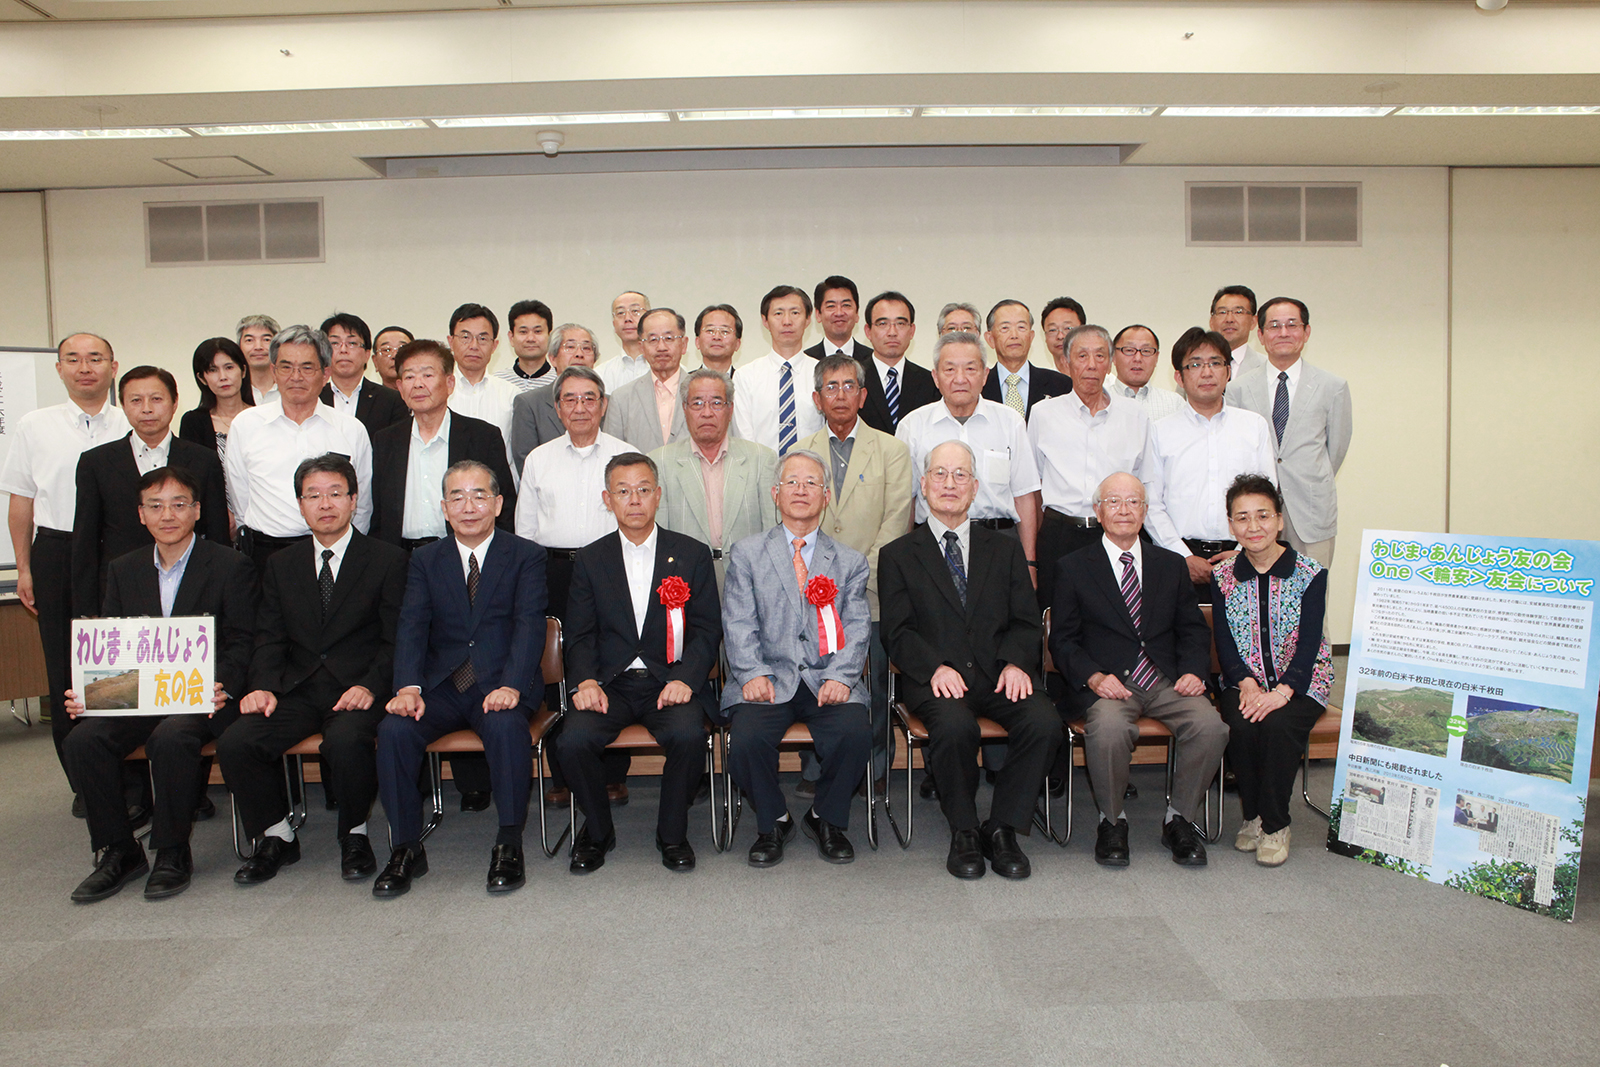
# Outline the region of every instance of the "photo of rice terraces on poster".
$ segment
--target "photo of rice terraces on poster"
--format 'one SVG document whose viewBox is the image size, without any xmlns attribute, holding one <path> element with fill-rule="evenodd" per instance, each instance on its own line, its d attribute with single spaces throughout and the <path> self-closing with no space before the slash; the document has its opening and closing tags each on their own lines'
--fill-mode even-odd
<svg viewBox="0 0 1600 1067">
<path fill-rule="evenodd" d="M 1397 683 L 1362 679 L 1356 692 L 1351 733 L 1362 740 L 1428 755 L 1446 756 L 1449 744 L 1448 726 L 1454 698 L 1452 694 L 1423 686 L 1402 686 Z"/>
<path fill-rule="evenodd" d="M 1571 783 L 1579 720 L 1577 713 L 1481 697 L 1468 697 L 1466 712 L 1467 728 L 1461 755 L 1462 762 Z"/>
</svg>

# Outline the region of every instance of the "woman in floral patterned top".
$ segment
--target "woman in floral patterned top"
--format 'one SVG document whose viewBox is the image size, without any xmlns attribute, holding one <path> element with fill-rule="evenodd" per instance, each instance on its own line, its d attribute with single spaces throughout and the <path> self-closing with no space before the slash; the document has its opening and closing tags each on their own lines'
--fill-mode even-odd
<svg viewBox="0 0 1600 1067">
<path fill-rule="evenodd" d="M 1218 707 L 1231 732 L 1227 756 L 1236 774 L 1244 821 L 1234 844 L 1239 851 L 1256 851 L 1258 864 L 1277 867 L 1287 859 L 1290 836 L 1289 806 L 1296 769 L 1306 749 L 1311 729 L 1323 713 L 1332 680 L 1331 648 L 1323 632 L 1328 573 L 1318 562 L 1279 542 L 1284 526 L 1282 496 L 1275 485 L 1263 475 L 1245 474 L 1236 478 L 1227 492 L 1226 505 L 1231 531 L 1243 550 L 1230 562 L 1216 566 L 1213 577 L 1214 634 L 1224 687 Z"/>
</svg>

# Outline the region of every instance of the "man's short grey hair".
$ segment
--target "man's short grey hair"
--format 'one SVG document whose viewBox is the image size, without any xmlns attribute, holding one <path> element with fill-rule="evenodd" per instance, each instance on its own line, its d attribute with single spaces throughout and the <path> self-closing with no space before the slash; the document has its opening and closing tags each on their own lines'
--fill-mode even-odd
<svg viewBox="0 0 1600 1067">
<path fill-rule="evenodd" d="M 814 390 L 822 394 L 828 377 L 835 372 L 848 367 L 853 371 L 858 386 L 864 385 L 861 365 L 854 357 L 838 353 L 818 359 L 814 372 Z"/>
<path fill-rule="evenodd" d="M 958 447 L 966 453 L 972 474 L 977 475 L 975 454 L 972 449 L 966 442 L 953 438 L 935 445 L 926 456 L 924 464 L 924 476 L 933 470 L 933 456 L 938 449 L 946 445 L 953 445 Z"/>
<path fill-rule="evenodd" d="M 941 333 L 935 342 L 933 352 L 933 366 L 938 367 L 942 352 L 948 346 L 959 344 L 973 345 L 977 348 L 980 363 L 986 363 L 987 359 L 985 349 L 981 339 L 978 334 L 965 331 L 958 331 L 947 334 Z"/>
<path fill-rule="evenodd" d="M 983 319 L 978 310 L 974 305 L 964 302 L 952 302 L 943 306 L 936 320 L 936 331 L 942 335 L 945 331 L 945 325 L 950 315 L 958 311 L 965 311 L 970 315 L 974 324 L 982 323 Z"/>
<path fill-rule="evenodd" d="M 558 375 L 552 389 L 552 399 L 559 401 L 563 385 L 572 378 L 592 382 L 597 388 L 599 400 L 604 400 L 607 394 L 604 381 L 600 375 L 590 367 L 581 365 L 570 365 Z"/>
<path fill-rule="evenodd" d="M 322 369 L 327 370 L 331 364 L 331 345 L 325 333 L 308 325 L 300 324 L 283 328 L 273 338 L 268 349 L 272 363 L 276 363 L 278 353 L 281 346 L 286 344 L 311 345 L 318 351 Z"/>
<path fill-rule="evenodd" d="M 681 375 L 680 383 L 680 406 L 686 406 L 691 389 L 696 382 L 706 380 L 715 380 L 722 384 L 724 394 L 724 401 L 731 406 L 734 398 L 734 383 L 729 375 L 713 368 L 701 366 Z"/>
<path fill-rule="evenodd" d="M 272 317 L 262 314 L 246 315 L 240 319 L 236 327 L 236 341 L 240 338 L 247 329 L 256 328 L 263 328 L 275 335 L 281 330 L 280 326 Z"/>
<path fill-rule="evenodd" d="M 823 482 L 826 490 L 829 470 L 827 462 L 819 453 L 807 449 L 793 448 L 782 457 L 775 473 L 779 484 L 783 481 L 785 469 L 790 462 L 797 458 L 804 459 L 814 463 L 818 466 L 822 474 Z"/>
<path fill-rule="evenodd" d="M 1109 475 L 1098 484 L 1093 491 L 1091 499 L 1092 506 L 1097 507 L 1102 503 L 1102 492 L 1101 488 L 1110 478 L 1122 475 L 1132 478 L 1139 484 L 1141 496 L 1145 497 L 1145 503 L 1148 504 L 1148 492 L 1143 482 L 1129 472 L 1121 471 Z"/>
<path fill-rule="evenodd" d="M 441 480 L 441 496 L 448 496 L 446 486 L 450 477 L 457 474 L 479 472 L 487 476 L 490 490 L 496 496 L 501 495 L 501 488 L 497 478 L 491 468 L 478 460 L 468 459 L 463 459 L 452 464 L 448 467 Z"/>
<path fill-rule="evenodd" d="M 1103 340 L 1109 353 L 1112 345 L 1112 337 L 1106 329 L 1098 325 L 1086 324 L 1074 328 L 1068 333 L 1064 342 L 1063 352 L 1070 356 L 1074 342 L 1081 336 L 1088 335 L 1096 336 Z"/>
<path fill-rule="evenodd" d="M 547 347 L 546 359 L 554 360 L 561 347 L 565 333 L 573 331 L 581 331 L 587 336 L 592 350 L 598 359 L 599 347 L 592 330 L 579 324 L 568 322 L 558 327 L 551 333 Z"/>
</svg>

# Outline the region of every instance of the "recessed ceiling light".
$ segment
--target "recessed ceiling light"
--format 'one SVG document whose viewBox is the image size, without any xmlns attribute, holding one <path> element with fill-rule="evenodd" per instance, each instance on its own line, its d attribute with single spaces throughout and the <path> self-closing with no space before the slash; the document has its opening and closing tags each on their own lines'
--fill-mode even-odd
<svg viewBox="0 0 1600 1067">
<path fill-rule="evenodd" d="M 1433 116 L 1527 115 L 1585 115 L 1600 114 L 1600 106 L 1423 106 L 1403 107 L 1397 111 L 1396 115 Z"/>
<path fill-rule="evenodd" d="M 919 113 L 924 117 L 1119 117 L 1154 115 L 1160 109 L 1156 106 L 923 106 Z"/>
<path fill-rule="evenodd" d="M 479 116 L 473 117 L 432 118 L 427 121 L 440 128 L 466 128 L 625 123 L 670 122 L 672 117 L 666 112 L 648 112 L 575 113 L 567 114 Z"/>
<path fill-rule="evenodd" d="M 1162 111 L 1163 117 L 1211 117 L 1215 118 L 1286 117 L 1382 117 L 1393 111 L 1397 105 L 1380 105 L 1376 106 L 1167 106 Z"/>
<path fill-rule="evenodd" d="M 427 123 L 421 119 L 387 119 L 311 122 L 208 125 L 194 125 L 187 127 L 199 136 L 227 136 L 324 132 L 354 132 L 427 128 Z"/>
<path fill-rule="evenodd" d="M 695 110 L 676 112 L 679 121 L 763 120 L 784 119 L 892 118 L 912 117 L 915 109 L 908 107 L 862 107 Z"/>
<path fill-rule="evenodd" d="M 105 128 L 18 130 L 0 130 L 0 140 L 62 140 L 85 139 L 169 138 L 191 136 L 186 129 L 174 127 L 152 127 L 148 128 Z"/>
</svg>

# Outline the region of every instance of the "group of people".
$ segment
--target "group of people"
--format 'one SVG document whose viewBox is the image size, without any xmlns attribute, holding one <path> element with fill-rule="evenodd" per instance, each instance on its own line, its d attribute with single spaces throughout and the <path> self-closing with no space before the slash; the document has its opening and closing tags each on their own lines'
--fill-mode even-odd
<svg viewBox="0 0 1600 1067">
<path fill-rule="evenodd" d="M 1055 371 L 1030 362 L 1036 320 L 1021 301 L 943 307 L 928 370 L 906 358 L 917 329 L 911 300 L 890 290 L 864 303 L 850 279 L 831 275 L 810 291 L 777 285 L 760 302 L 771 351 L 735 366 L 744 324 L 732 305 L 709 305 L 693 320 L 629 291 L 612 302 L 619 356 L 600 362 L 597 335 L 529 299 L 509 309 L 512 365 L 491 374 L 501 323 L 483 304 L 457 307 L 442 343 L 340 312 L 313 329 L 252 314 L 193 353 L 200 402 L 171 433 L 179 387 L 169 371 L 142 365 L 120 375 L 110 342 L 87 332 L 65 338 L 56 365 L 70 399 L 23 417 L 3 472 L 21 599 L 40 619 L 58 752 L 90 831 L 96 866 L 72 898 L 98 901 L 145 874 L 149 898 L 181 893 L 191 879 L 190 823 L 208 817 L 209 741 L 255 849 L 234 880 L 257 885 L 300 857 L 280 762 L 284 751 L 318 732 L 329 805 L 337 804 L 342 875 L 393 898 L 427 871 L 418 780 L 429 743 L 456 729 L 479 734 L 483 757 L 451 759 L 463 809 L 497 811 L 486 888 L 499 893 L 522 886 L 535 712 L 566 695 L 569 712 L 548 736 L 552 776 L 543 803 L 582 809 L 569 868 L 595 872 L 616 843 L 611 806 L 627 802 L 627 757 L 608 747 L 630 723 L 644 724 L 665 754 L 655 842 L 669 870 L 695 867 L 687 832 L 713 723 L 730 728 L 729 773 L 755 812 L 754 867 L 777 865 L 798 826 L 828 862 L 848 863 L 851 798 L 888 774 L 889 685 L 927 728 L 925 797 L 936 795 L 952 830 L 947 869 L 959 878 L 1028 876 L 1023 848 L 1041 793 L 1063 789 L 1071 757 L 1062 722 L 1081 719 L 1101 864 L 1129 864 L 1124 798 L 1140 715 L 1166 721 L 1175 735 L 1178 768 L 1160 839 L 1178 864 L 1207 862 L 1194 813 L 1227 748 L 1246 818 L 1235 845 L 1270 866 L 1287 858 L 1291 777 L 1332 679 L 1323 615 L 1336 526 L 1335 477 L 1351 438 L 1349 387 L 1301 358 L 1311 330 L 1306 304 L 1229 285 L 1169 350 L 1176 392 L 1154 384 L 1162 346 L 1150 327 L 1099 328 L 1072 298 L 1050 300 L 1039 317 Z M 67 634 L 73 616 L 215 616 L 215 700 L 211 715 L 94 717 L 69 685 Z M 811 730 L 795 819 L 779 780 L 779 743 L 796 721 Z M 541 669 L 548 615 L 563 623 L 565 695 L 547 691 Z M 392 849 L 380 871 L 367 825 L 374 797 L 382 799 Z M 1202 598 L 1212 602 L 1220 675 L 1213 676 Z M 1005 744 L 980 746 L 980 715 L 1006 728 Z M 995 784 L 987 819 L 976 811 L 980 774 Z M 134 833 L 149 818 L 153 865 Z M 149 777 L 125 760 L 143 744 Z M 1044 673 L 1045 623 L 1056 674 Z M 701 365 L 683 365 L 692 335 Z M 803 347 L 813 320 L 824 340 Z"/>
</svg>

